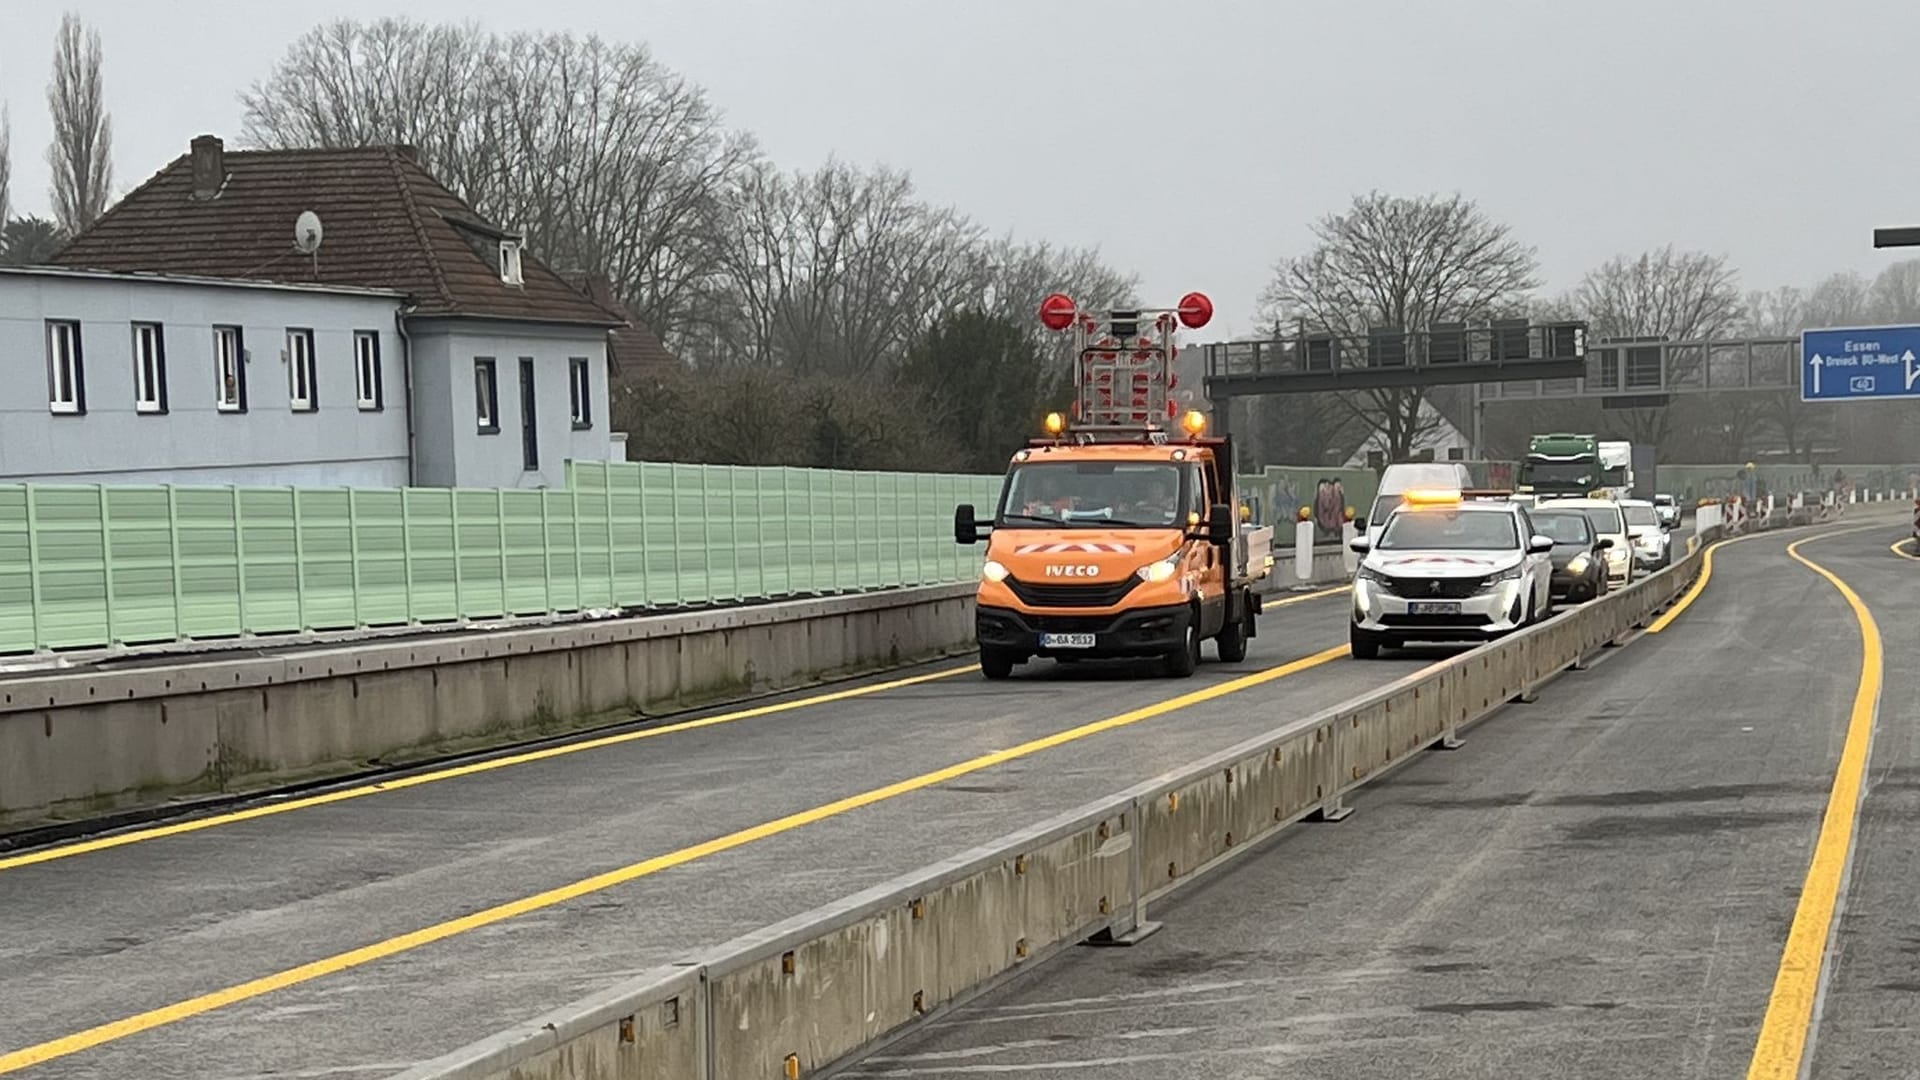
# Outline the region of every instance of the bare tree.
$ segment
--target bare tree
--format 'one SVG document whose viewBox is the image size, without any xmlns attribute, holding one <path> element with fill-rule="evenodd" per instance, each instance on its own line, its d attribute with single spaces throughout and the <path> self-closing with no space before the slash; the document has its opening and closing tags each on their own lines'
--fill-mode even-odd
<svg viewBox="0 0 1920 1080">
<path fill-rule="evenodd" d="M 564 273 L 606 277 L 622 302 L 662 337 L 677 343 L 698 320 L 717 273 L 723 189 L 733 173 L 755 158 L 752 140 L 727 131 L 705 92 L 659 63 L 647 48 L 561 34 L 498 36 L 469 26 L 429 26 L 400 18 L 363 24 L 345 21 L 319 26 L 294 43 L 270 76 L 243 95 L 248 139 L 263 146 L 342 146 L 399 143 L 416 147 L 424 165 L 484 216 L 510 228 L 525 228 L 532 246 Z"/>
<path fill-rule="evenodd" d="M 1877 321 L 1898 324 L 1907 324 L 1920 320 L 1920 259 L 1909 259 L 1890 265 L 1877 274 L 1871 289 L 1871 305 Z"/>
<path fill-rule="evenodd" d="M 1723 257 L 1696 252 L 1677 252 L 1670 246 L 1636 256 L 1617 256 L 1587 274 L 1571 295 L 1574 304 L 1589 324 L 1589 341 L 1633 336 L 1685 342 L 1727 336 L 1740 324 L 1741 303 L 1736 274 Z M 1674 434 L 1673 417 L 1664 409 L 1627 410 L 1614 421 L 1626 438 L 1661 446 Z M 1681 383 L 1694 377 L 1702 360 L 1676 356 L 1668 378 Z"/>
<path fill-rule="evenodd" d="M 11 144 L 10 118 L 7 106 L 0 102 L 0 228 L 11 218 L 10 198 L 11 158 Z"/>
<path fill-rule="evenodd" d="M 1490 220 L 1474 203 L 1459 196 L 1393 197 L 1376 192 L 1356 197 L 1348 210 L 1322 218 L 1313 228 L 1318 245 L 1304 257 L 1281 259 L 1262 298 L 1263 316 L 1276 325 L 1302 325 L 1352 339 L 1379 325 L 1418 332 L 1440 321 L 1479 321 L 1517 308 L 1537 282 L 1535 251 L 1513 239 L 1507 226 Z M 1340 398 L 1356 419 L 1374 430 L 1390 461 L 1405 458 L 1443 423 L 1424 387 L 1361 391 Z"/>
<path fill-rule="evenodd" d="M 112 182 L 111 149 L 111 119 L 105 108 L 101 71 L 102 54 L 98 32 L 87 28 L 71 13 L 63 18 L 57 38 L 52 75 L 47 92 L 54 134 L 46 156 L 54 178 L 50 189 L 56 220 L 69 236 L 83 230 L 105 211 Z"/>
<path fill-rule="evenodd" d="M 983 241 L 978 227 L 951 209 L 932 207 L 916 199 L 907 175 L 885 169 L 866 172 L 832 161 L 816 171 L 786 175 L 765 164 L 743 173 L 730 196 L 724 260 L 733 324 L 721 329 L 725 356 L 739 362 L 783 366 L 797 371 L 863 374 L 896 364 L 942 315 L 954 310 L 972 294 Z"/>
</svg>

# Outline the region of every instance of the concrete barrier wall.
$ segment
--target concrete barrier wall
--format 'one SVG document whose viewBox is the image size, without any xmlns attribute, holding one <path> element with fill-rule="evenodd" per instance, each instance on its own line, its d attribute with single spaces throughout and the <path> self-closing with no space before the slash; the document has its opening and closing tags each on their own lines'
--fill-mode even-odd
<svg viewBox="0 0 1920 1080">
<path fill-rule="evenodd" d="M 973 584 L 886 591 L 685 614 L 326 648 L 150 667 L 90 669 L 0 680 L 0 829 L 87 817 L 189 797 L 237 793 L 565 733 L 643 712 L 790 688 L 841 673 L 897 666 L 971 647 Z"/>
<path fill-rule="evenodd" d="M 1060 948 L 1084 941 L 1125 941 L 1152 930 L 1146 905 L 1266 837 L 1307 816 L 1342 817 L 1344 795 L 1402 765 L 1427 746 L 1449 745 L 1464 729 L 1645 625 L 1696 579 L 1705 549 L 1608 597 L 1421 671 L 1350 702 L 1297 721 L 1107 799 L 713 950 L 401 1074 L 403 1080 L 766 1080 L 829 1073 Z M 690 1068 L 686 1050 L 647 1049 L 663 1009 L 704 1028 L 678 1037 L 707 1055 Z"/>
<path fill-rule="evenodd" d="M 185 798 L 232 795 L 558 735 L 654 710 L 750 696 L 812 683 L 833 675 L 894 667 L 972 648 L 972 586 L 964 584 L 892 590 L 678 614 L 289 649 L 273 654 L 64 670 L 0 679 L 0 832 L 145 808 Z M 1265 588 L 1270 591 L 1347 581 L 1339 550 L 1317 551 L 1308 583 L 1295 576 L 1291 550 L 1280 555 Z"/>
</svg>

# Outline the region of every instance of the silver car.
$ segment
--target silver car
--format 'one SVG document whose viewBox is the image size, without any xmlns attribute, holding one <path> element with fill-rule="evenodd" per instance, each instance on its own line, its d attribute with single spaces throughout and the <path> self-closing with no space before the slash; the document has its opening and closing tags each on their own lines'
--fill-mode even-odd
<svg viewBox="0 0 1920 1080">
<path fill-rule="evenodd" d="M 1682 510 L 1678 500 L 1670 494 L 1655 494 L 1652 499 L 1654 510 L 1661 524 L 1669 529 L 1675 529 L 1681 524 Z"/>
<path fill-rule="evenodd" d="M 1414 498 L 1392 511 L 1376 543 L 1357 537 L 1351 548 L 1362 556 L 1353 584 L 1350 642 L 1354 658 L 1374 659 L 1381 649 L 1414 641 L 1486 641 L 1551 615 L 1552 537 L 1537 535 L 1525 510 L 1507 501 L 1465 501 L 1455 497 Z"/>
<path fill-rule="evenodd" d="M 1655 572 L 1668 566 L 1671 561 L 1671 533 L 1658 516 L 1656 504 L 1647 500 L 1626 499 L 1619 501 L 1626 523 L 1636 566 L 1646 572 Z"/>
</svg>

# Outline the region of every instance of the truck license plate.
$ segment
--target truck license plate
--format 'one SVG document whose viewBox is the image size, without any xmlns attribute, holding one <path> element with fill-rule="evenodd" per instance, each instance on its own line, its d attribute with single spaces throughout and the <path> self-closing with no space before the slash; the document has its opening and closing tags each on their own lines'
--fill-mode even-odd
<svg viewBox="0 0 1920 1080">
<path fill-rule="evenodd" d="M 1408 607 L 1409 614 L 1420 615 L 1444 615 L 1459 614 L 1461 605 L 1457 602 L 1409 602 Z"/>
<path fill-rule="evenodd" d="M 1087 649 L 1095 646 L 1095 635 L 1090 633 L 1041 634 L 1040 644 L 1042 648 L 1057 649 Z"/>
</svg>

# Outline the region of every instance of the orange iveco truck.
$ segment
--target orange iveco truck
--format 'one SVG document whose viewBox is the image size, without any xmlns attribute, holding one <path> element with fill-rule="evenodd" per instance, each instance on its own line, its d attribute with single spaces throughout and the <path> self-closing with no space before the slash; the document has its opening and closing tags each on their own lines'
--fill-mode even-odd
<svg viewBox="0 0 1920 1080">
<path fill-rule="evenodd" d="M 1202 642 L 1212 638 L 1221 661 L 1243 660 L 1261 608 L 1254 584 L 1268 572 L 1272 530 L 1240 527 L 1231 438 L 1206 436 L 1206 415 L 1195 410 L 1180 415 L 1173 399 L 1176 323 L 1195 330 L 1211 319 L 1212 303 L 1201 293 L 1189 293 L 1175 309 L 1084 312 L 1067 295 L 1051 294 L 1041 306 L 1041 322 L 1052 331 L 1075 330 L 1074 401 L 1070 414 L 1046 417 L 1046 434 L 1014 454 L 996 506 L 984 522 L 971 504 L 956 508 L 956 542 L 988 542 L 977 596 L 976 629 L 981 670 L 988 679 L 1002 679 L 1030 658 L 1157 658 L 1171 677 L 1191 676 L 1202 659 Z"/>
</svg>

